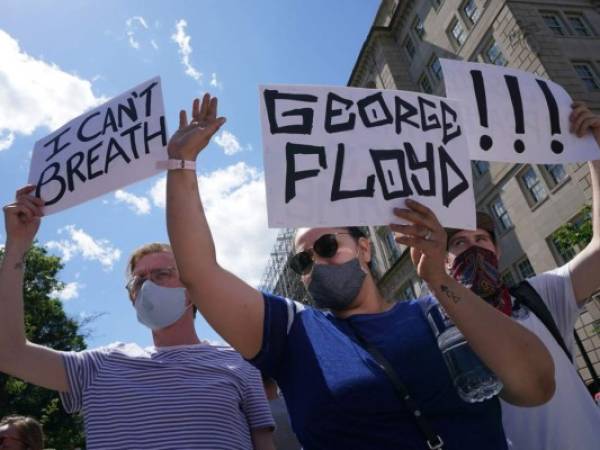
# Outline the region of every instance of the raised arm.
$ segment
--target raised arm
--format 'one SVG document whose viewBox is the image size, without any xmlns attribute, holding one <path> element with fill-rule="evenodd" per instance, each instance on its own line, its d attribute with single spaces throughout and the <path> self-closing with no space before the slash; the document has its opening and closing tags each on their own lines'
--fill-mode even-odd
<svg viewBox="0 0 600 450">
<path fill-rule="evenodd" d="M 50 389 L 61 391 L 69 391 L 66 373 L 60 352 L 28 342 L 26 337 L 24 323 L 23 286 L 26 254 L 40 225 L 43 201 L 30 195 L 36 187 L 29 186 L 17 191 L 17 201 L 4 207 L 7 238 L 4 257 L 0 270 L 0 371 L 28 382 Z"/>
<path fill-rule="evenodd" d="M 168 233 L 182 281 L 188 291 L 192 301 L 199 309 L 205 318 L 223 338 L 246 358 L 251 358 L 257 354 L 262 344 L 264 312 L 264 304 L 261 293 L 218 265 L 214 243 L 200 198 L 196 172 L 188 170 L 170 170 L 167 176 L 167 185 L 166 208 Z M 195 161 L 197 156 L 224 122 L 225 118 L 217 118 L 217 99 L 206 94 L 200 104 L 198 99 L 194 100 L 192 111 L 192 121 L 188 123 L 186 111 L 181 111 L 179 129 L 172 137 L 168 145 L 169 158 Z M 234 217 L 230 220 L 245 221 L 244 217 Z"/>
<path fill-rule="evenodd" d="M 588 163 L 591 176 L 593 237 L 587 246 L 569 262 L 569 267 L 576 300 L 580 306 L 588 299 L 590 295 L 600 288 L 600 279 L 592 275 L 600 263 L 600 159 Z M 598 145 L 599 156 L 600 158 L 600 115 L 594 114 L 582 103 L 575 103 L 571 118 L 571 131 L 581 137 L 591 131 Z"/>
<path fill-rule="evenodd" d="M 508 402 L 522 406 L 533 406 L 545 403 L 552 397 L 555 388 L 553 360 L 543 343 L 532 333 L 493 307 L 448 275 L 444 267 L 446 252 L 446 233 L 431 210 L 416 202 L 407 199 L 408 209 L 395 209 L 396 216 L 407 221 L 412 225 L 391 224 L 391 228 L 397 233 L 396 241 L 411 247 L 411 257 L 418 273 L 444 308 L 455 324 L 462 332 L 472 349 L 491 370 L 497 375 L 504 385 L 502 396 Z"/>
</svg>

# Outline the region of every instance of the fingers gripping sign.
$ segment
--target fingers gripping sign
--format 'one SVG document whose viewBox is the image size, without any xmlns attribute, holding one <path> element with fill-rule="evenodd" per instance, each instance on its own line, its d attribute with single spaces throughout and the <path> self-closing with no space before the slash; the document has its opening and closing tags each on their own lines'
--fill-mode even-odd
<svg viewBox="0 0 600 450">
<path fill-rule="evenodd" d="M 35 185 L 29 185 L 19 189 L 16 193 L 16 197 L 15 202 L 4 206 L 5 224 L 7 236 L 7 240 L 23 242 L 23 244 L 30 245 L 38 230 L 43 213 L 43 209 L 44 204 L 43 200 L 32 195 L 35 189 Z"/>
<path fill-rule="evenodd" d="M 430 282 L 445 275 L 444 265 L 446 253 L 446 243 L 447 237 L 444 229 L 433 212 L 425 206 L 413 200 L 407 199 L 406 204 L 407 208 L 394 208 L 394 215 L 408 224 L 393 223 L 389 226 L 395 234 L 396 242 L 411 247 L 411 258 L 419 276 L 427 282 Z"/>
<path fill-rule="evenodd" d="M 167 149 L 170 158 L 175 159 L 189 160 L 191 161 L 196 160 L 197 156 L 208 144 L 212 137 L 227 120 L 223 117 L 217 117 L 217 97 L 211 97 L 208 93 L 203 96 L 202 102 L 198 99 L 194 99 L 192 106 L 192 120 L 188 123 L 187 111 L 181 110 L 179 116 L 179 128 L 174 134 L 169 142 Z"/>
</svg>

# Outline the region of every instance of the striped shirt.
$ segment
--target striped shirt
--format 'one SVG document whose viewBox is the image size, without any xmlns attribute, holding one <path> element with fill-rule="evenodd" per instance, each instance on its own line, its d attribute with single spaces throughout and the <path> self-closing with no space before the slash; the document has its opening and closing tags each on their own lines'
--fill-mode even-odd
<svg viewBox="0 0 600 450">
<path fill-rule="evenodd" d="M 144 349 L 135 344 L 119 344 L 88 351 L 63 353 L 70 391 L 59 394 L 65 409 L 68 413 L 83 412 L 88 449 L 171 449 L 242 450 L 252 449 L 250 430 L 274 426 L 259 372 L 243 360 L 239 354 L 229 347 L 204 344 Z"/>
</svg>

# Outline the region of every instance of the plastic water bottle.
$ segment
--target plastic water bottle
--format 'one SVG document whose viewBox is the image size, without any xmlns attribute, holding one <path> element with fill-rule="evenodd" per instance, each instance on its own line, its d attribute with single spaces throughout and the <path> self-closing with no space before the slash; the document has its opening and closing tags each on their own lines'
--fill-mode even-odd
<svg viewBox="0 0 600 450">
<path fill-rule="evenodd" d="M 461 332 L 453 323 L 439 303 L 435 300 L 427 310 L 426 314 L 435 336 L 439 347 L 447 366 L 458 394 L 461 399 L 469 403 L 480 402 L 491 398 L 500 392 L 503 386 L 501 382 L 497 377 L 479 358 L 469 346 Z"/>
</svg>

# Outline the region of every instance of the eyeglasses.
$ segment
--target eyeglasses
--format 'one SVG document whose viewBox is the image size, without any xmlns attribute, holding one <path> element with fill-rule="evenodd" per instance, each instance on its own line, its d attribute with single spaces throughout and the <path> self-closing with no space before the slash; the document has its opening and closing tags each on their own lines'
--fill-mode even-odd
<svg viewBox="0 0 600 450">
<path fill-rule="evenodd" d="M 313 252 L 319 256 L 325 258 L 331 258 L 337 253 L 338 247 L 337 235 L 342 234 L 352 234 L 345 232 L 340 232 L 338 233 L 331 233 L 325 234 L 318 238 L 314 243 L 312 249 L 305 250 L 294 255 L 289 259 L 288 264 L 291 269 L 298 274 L 301 275 L 309 273 L 314 263 Z"/>
<path fill-rule="evenodd" d="M 176 277 L 178 272 L 176 267 L 166 267 L 164 268 L 159 268 L 151 270 L 146 275 L 136 275 L 129 279 L 125 287 L 133 299 L 136 297 L 144 282 L 149 279 L 155 283 L 161 285 L 171 280 Z"/>
</svg>

